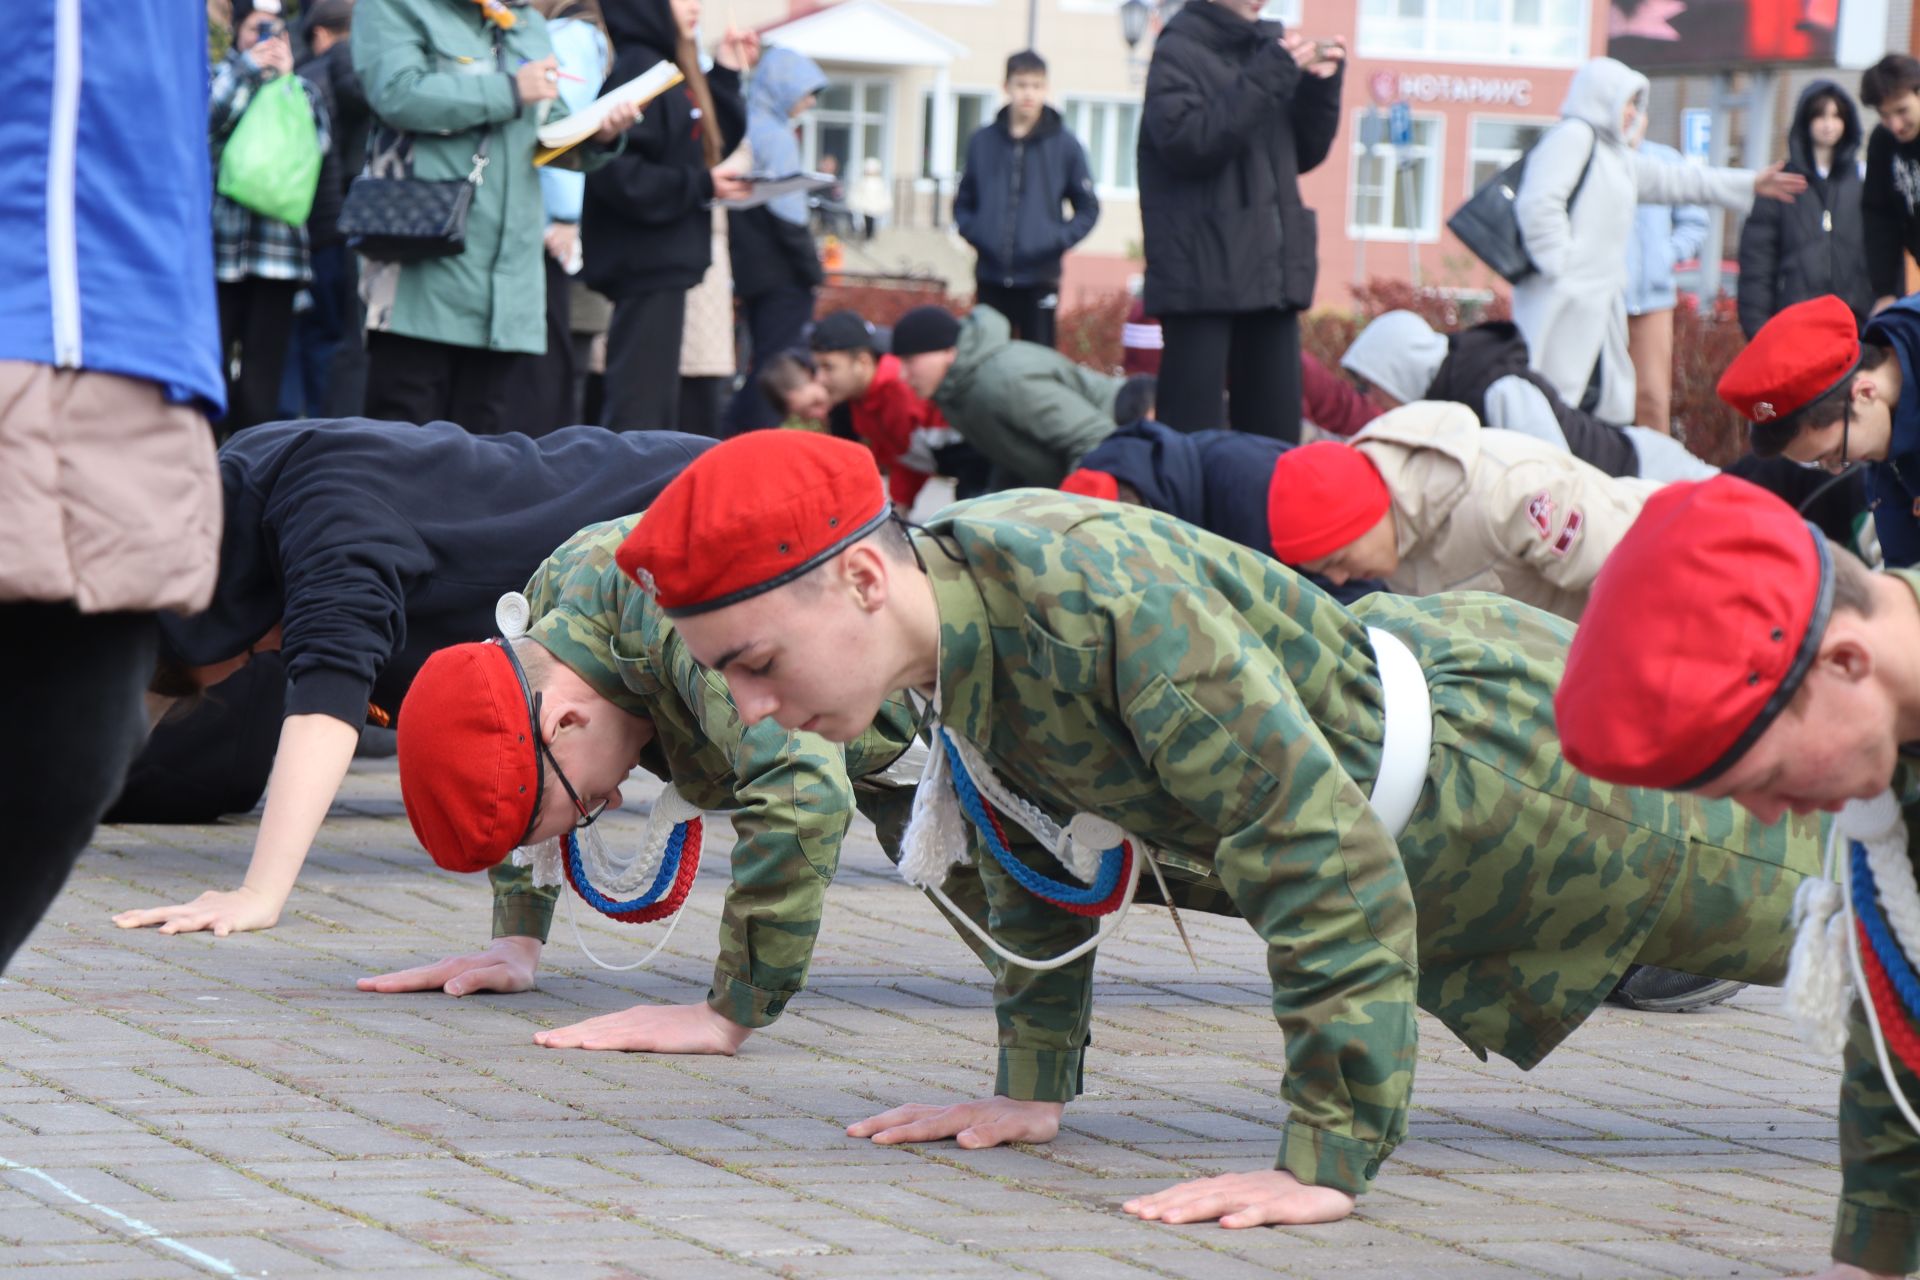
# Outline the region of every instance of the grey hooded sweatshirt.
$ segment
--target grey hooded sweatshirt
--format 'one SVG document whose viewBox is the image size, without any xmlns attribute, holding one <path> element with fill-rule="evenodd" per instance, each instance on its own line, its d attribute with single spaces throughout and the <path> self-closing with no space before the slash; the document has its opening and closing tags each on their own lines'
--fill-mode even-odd
<svg viewBox="0 0 1920 1280">
<path fill-rule="evenodd" d="M 1633 421 L 1636 386 L 1628 354 L 1625 300 L 1627 252 L 1637 204 L 1716 204 L 1744 213 L 1752 204 L 1755 175 L 1751 171 L 1662 164 L 1638 153 L 1641 129 L 1627 136 L 1622 119 L 1630 103 L 1645 111 L 1649 86 L 1646 77 L 1608 57 L 1586 62 L 1575 75 L 1562 108 L 1562 120 L 1545 133 L 1529 157 L 1514 210 L 1529 256 L 1539 270 L 1514 288 L 1512 313 L 1529 349 L 1533 369 L 1545 377 L 1569 405 L 1580 405 L 1598 362 L 1600 395 L 1593 412 L 1604 421 L 1625 426 Z M 1591 154 L 1591 169 L 1570 209 L 1569 201 Z"/>
</svg>

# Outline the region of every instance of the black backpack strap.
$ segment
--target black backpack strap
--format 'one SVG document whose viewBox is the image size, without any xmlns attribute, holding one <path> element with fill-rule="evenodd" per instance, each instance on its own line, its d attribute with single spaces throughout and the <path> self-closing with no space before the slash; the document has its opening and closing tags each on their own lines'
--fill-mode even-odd
<svg viewBox="0 0 1920 1280">
<path fill-rule="evenodd" d="M 1568 208 L 1570 214 L 1573 205 L 1584 186 L 1592 166 L 1594 158 L 1597 152 L 1598 140 L 1598 129 L 1589 123 L 1589 127 L 1593 132 L 1593 141 L 1586 161 L 1581 171 L 1578 179 L 1568 198 Z"/>
</svg>

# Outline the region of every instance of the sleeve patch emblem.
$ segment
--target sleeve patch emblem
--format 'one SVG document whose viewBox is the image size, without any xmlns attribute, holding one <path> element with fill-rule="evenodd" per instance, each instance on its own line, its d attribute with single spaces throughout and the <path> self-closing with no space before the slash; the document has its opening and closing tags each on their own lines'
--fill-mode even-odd
<svg viewBox="0 0 1920 1280">
<path fill-rule="evenodd" d="M 1528 518 L 1543 540 L 1549 538 L 1552 532 L 1553 500 L 1550 492 L 1543 490 L 1532 497 L 1528 502 L 1526 510 Z"/>
<path fill-rule="evenodd" d="M 1569 513 L 1566 523 L 1560 534 L 1551 547 L 1552 554 L 1563 557 L 1569 554 L 1583 525 L 1583 513 L 1577 508 Z"/>
</svg>

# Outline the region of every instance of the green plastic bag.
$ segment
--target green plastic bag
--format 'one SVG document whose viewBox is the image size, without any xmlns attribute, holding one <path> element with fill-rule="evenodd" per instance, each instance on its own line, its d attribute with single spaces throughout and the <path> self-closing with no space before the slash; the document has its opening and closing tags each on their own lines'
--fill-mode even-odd
<svg viewBox="0 0 1920 1280">
<path fill-rule="evenodd" d="M 217 184 L 218 193 L 259 214 L 297 226 L 304 224 L 310 214 L 322 164 L 316 121 L 298 76 L 284 73 L 257 90 L 222 151 Z"/>
</svg>

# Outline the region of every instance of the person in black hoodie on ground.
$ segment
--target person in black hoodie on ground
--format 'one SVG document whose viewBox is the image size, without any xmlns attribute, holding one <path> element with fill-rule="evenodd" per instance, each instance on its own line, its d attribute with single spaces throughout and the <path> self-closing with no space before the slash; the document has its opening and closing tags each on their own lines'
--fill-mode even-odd
<svg viewBox="0 0 1920 1280">
<path fill-rule="evenodd" d="M 1004 87 L 1009 100 L 991 123 L 977 130 L 968 141 L 962 177 L 952 206 L 956 230 L 976 251 L 976 300 L 1006 315 L 1016 339 L 1053 347 L 1062 255 L 1090 233 L 1099 215 L 1099 205 L 1085 151 L 1054 108 L 1047 106 L 1047 64 L 1031 49 L 1009 56 Z M 1072 206 L 1072 218 L 1062 217 L 1063 202 Z"/>
<path fill-rule="evenodd" d="M 1876 314 L 1907 294 L 1906 254 L 1920 254 L 1920 60 L 1904 54 L 1888 54 L 1862 74 L 1860 96 L 1863 104 L 1877 113 L 1881 121 L 1868 138 L 1862 203 L 1866 241 L 1867 265 L 1875 298 L 1872 311 Z"/>
<path fill-rule="evenodd" d="M 1856 106 L 1840 85 L 1824 79 L 1809 85 L 1800 97 L 1789 133 L 1788 171 L 1805 176 L 1809 187 L 1790 204 L 1757 200 L 1740 236 L 1738 306 L 1741 328 L 1750 339 L 1768 319 L 1787 306 L 1829 293 L 1842 297 L 1864 326 L 1875 298 L 1868 272 L 1858 159 L 1862 131 Z"/>
<path fill-rule="evenodd" d="M 585 283 L 615 302 L 607 339 L 603 426 L 621 430 L 673 429 L 678 423 L 679 367 L 687 290 L 701 281 L 712 261 L 710 200 L 746 197 L 751 187 L 739 176 L 718 168 L 745 135 L 745 114 L 739 78 L 758 59 L 758 36 L 730 29 L 715 51 L 712 74 L 702 73 L 694 37 L 701 13 L 700 0 L 606 0 L 601 7 L 616 56 L 606 87 L 618 86 L 664 60 L 677 65 L 685 82 L 655 99 L 628 133 L 626 151 L 587 178 L 581 225 Z"/>
<path fill-rule="evenodd" d="M 108 821 L 202 822 L 249 808 L 269 791 L 246 880 L 237 891 L 209 891 L 190 903 L 124 912 L 114 918 L 123 927 L 158 925 L 168 934 L 210 929 L 219 935 L 274 925 L 355 752 L 363 723 L 390 721 L 415 673 L 435 649 L 495 634 L 495 606 L 504 593 L 520 591 L 543 559 L 584 525 L 638 512 L 711 441 L 677 433 L 610 434 L 596 427 L 567 427 L 535 440 L 519 434 L 473 436 L 451 422 L 407 425 L 351 419 L 272 424 L 238 434 L 219 454 L 224 516 L 218 577 L 211 606 L 192 617 L 164 616 L 150 714 L 187 699 L 153 733 Z"/>
<path fill-rule="evenodd" d="M 1318 267 L 1315 215 L 1301 203 L 1297 178 L 1326 159 L 1338 127 L 1345 42 L 1310 40 L 1258 19 L 1263 0 L 1211 0 L 1184 6 L 1160 33 L 1149 70 L 1137 151 L 1146 260 L 1145 307 L 1163 323 L 1164 345 L 1159 390 L 1160 420 L 1187 432 L 1221 426 L 1223 390 L 1232 396 L 1228 414 L 1235 428 L 1297 441 L 1301 411 L 1298 311 L 1311 304 Z"/>
</svg>

